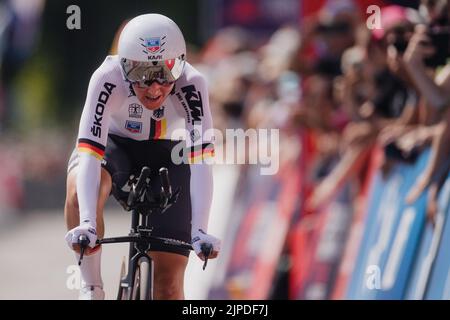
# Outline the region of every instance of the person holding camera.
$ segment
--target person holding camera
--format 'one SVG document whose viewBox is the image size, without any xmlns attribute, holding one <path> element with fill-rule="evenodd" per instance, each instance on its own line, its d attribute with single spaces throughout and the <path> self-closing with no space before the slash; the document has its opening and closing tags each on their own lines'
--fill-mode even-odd
<svg viewBox="0 0 450 320">
<path fill-rule="evenodd" d="M 408 194 L 406 199 L 408 203 L 413 203 L 429 185 L 428 202 L 428 215 L 432 222 L 437 209 L 437 194 L 447 175 L 450 163 L 447 159 L 450 153 L 450 146 L 446 143 L 450 138 L 450 111 L 448 107 L 450 103 L 450 63 L 448 59 L 450 55 L 449 45 L 450 41 L 450 31 L 449 14 L 450 8 L 448 0 L 440 0 L 436 1 L 422 0 L 420 10 L 422 17 L 427 21 L 426 25 L 417 25 L 403 57 L 403 61 L 406 69 L 425 102 L 427 107 L 428 127 L 418 128 L 415 133 L 415 145 L 431 140 L 432 153 L 428 165 Z"/>
<path fill-rule="evenodd" d="M 420 10 L 428 21 L 428 25 L 420 24 L 416 26 L 414 35 L 410 39 L 408 46 L 403 58 L 407 70 L 416 85 L 430 107 L 439 110 L 448 106 L 450 97 L 447 90 L 450 86 L 450 64 L 445 62 L 449 55 L 449 38 L 448 4 L 448 0 L 443 1 L 438 1 L 438 3 L 446 2 L 446 8 L 436 9 L 437 4 L 431 9 L 424 4 L 430 1 L 422 1 L 421 8 L 429 8 Z M 436 78 L 431 77 L 436 67 L 446 64 Z M 438 13 L 432 11 L 432 9 L 442 11 Z"/>
</svg>

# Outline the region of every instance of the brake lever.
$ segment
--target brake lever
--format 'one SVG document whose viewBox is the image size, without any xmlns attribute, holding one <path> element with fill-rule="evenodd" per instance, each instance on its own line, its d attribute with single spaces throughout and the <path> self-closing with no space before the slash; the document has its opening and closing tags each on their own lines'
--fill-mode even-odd
<svg viewBox="0 0 450 320">
<path fill-rule="evenodd" d="M 177 187 L 175 191 L 172 194 L 172 195 L 169 200 L 169 203 L 172 204 L 176 203 L 180 194 L 181 188 L 182 187 Z"/>
<path fill-rule="evenodd" d="M 87 236 L 83 234 L 81 235 L 80 235 L 78 239 L 78 243 L 80 246 L 80 257 L 78 263 L 79 267 L 81 264 L 82 260 L 84 256 L 85 250 L 89 244 L 90 242 Z"/>
<path fill-rule="evenodd" d="M 164 211 L 169 208 L 171 204 L 170 202 L 170 198 L 162 191 L 160 195 L 160 208 Z"/>
<path fill-rule="evenodd" d="M 139 201 L 139 199 L 142 195 L 144 191 L 144 190 L 148 184 L 147 178 L 149 177 L 150 173 L 150 169 L 147 167 L 143 167 L 139 176 L 136 183 L 132 183 L 130 192 L 129 193 L 127 201 L 127 206 L 132 207 L 133 204 L 137 201 Z"/>
<path fill-rule="evenodd" d="M 176 203 L 180 194 L 181 189 L 182 188 L 178 187 L 177 188 L 172 194 L 169 198 L 165 198 L 164 204 L 163 202 L 160 207 L 161 211 L 162 214 L 174 204 Z M 165 195 L 161 193 L 161 197 L 165 197 Z"/>
<path fill-rule="evenodd" d="M 203 243 L 201 246 L 201 251 L 203 254 L 205 259 L 204 262 L 203 266 L 203 270 L 205 270 L 207 265 L 208 259 L 210 255 L 212 252 L 213 247 L 212 244 L 208 243 Z"/>
</svg>

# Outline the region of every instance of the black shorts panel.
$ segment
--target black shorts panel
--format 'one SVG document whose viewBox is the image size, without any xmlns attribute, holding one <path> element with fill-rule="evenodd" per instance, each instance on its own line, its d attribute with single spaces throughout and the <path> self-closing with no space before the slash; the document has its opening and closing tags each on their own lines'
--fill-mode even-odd
<svg viewBox="0 0 450 320">
<path fill-rule="evenodd" d="M 191 210 L 190 187 L 190 168 L 188 164 L 175 165 L 171 160 L 171 156 L 172 148 L 180 142 L 167 140 L 156 140 L 138 141 L 113 135 L 109 135 L 104 157 L 103 166 L 111 175 L 113 183 L 112 195 L 120 202 L 125 201 L 128 197 L 128 192 L 124 191 L 123 188 L 131 174 L 138 176 L 143 166 L 148 166 L 151 172 L 150 175 L 152 191 L 159 194 L 161 186 L 158 173 L 161 167 L 167 167 L 170 181 L 173 190 L 180 186 L 181 190 L 177 202 L 162 214 L 155 214 L 150 217 L 151 224 L 153 228 L 153 235 L 179 240 L 190 243 L 191 241 Z M 189 250 L 184 250 L 176 248 L 170 245 L 165 245 L 161 244 L 152 246 L 151 251 L 162 251 L 176 253 L 189 256 Z"/>
</svg>

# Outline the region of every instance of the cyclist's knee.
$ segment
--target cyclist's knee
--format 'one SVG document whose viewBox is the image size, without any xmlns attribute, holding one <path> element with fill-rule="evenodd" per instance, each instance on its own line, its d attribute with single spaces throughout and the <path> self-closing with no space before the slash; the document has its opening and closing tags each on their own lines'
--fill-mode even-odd
<svg viewBox="0 0 450 320">
<path fill-rule="evenodd" d="M 184 299 L 184 274 L 187 264 L 188 258 L 184 256 L 172 253 L 162 252 L 152 252 L 151 255 L 154 261 L 155 270 L 154 277 L 155 298 L 163 300 L 176 299 Z"/>
<path fill-rule="evenodd" d="M 184 299 L 183 280 L 182 278 L 181 281 L 179 276 L 172 274 L 168 272 L 161 272 L 157 275 L 155 271 L 155 298 L 159 300 L 163 300 Z"/>
</svg>

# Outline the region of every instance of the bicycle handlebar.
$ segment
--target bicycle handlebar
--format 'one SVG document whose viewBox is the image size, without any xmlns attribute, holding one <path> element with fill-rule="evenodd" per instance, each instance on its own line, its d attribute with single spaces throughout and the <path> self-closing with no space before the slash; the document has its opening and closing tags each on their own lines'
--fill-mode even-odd
<svg viewBox="0 0 450 320">
<path fill-rule="evenodd" d="M 141 171 L 141 173 L 136 183 L 132 185 L 127 202 L 127 205 L 131 207 L 133 205 L 137 198 L 141 193 L 145 184 L 146 180 L 150 174 L 150 169 L 147 167 L 143 167 Z"/>
<path fill-rule="evenodd" d="M 114 243 L 135 242 L 146 241 L 151 242 L 155 242 L 167 244 L 180 248 L 189 250 L 193 250 L 192 245 L 179 240 L 172 239 L 154 236 L 143 236 L 139 234 L 129 235 L 130 236 L 121 237 L 105 238 L 97 240 L 96 244 L 110 244 Z M 203 271 L 207 267 L 208 259 L 212 252 L 213 248 L 212 244 L 208 243 L 203 243 L 201 246 L 201 251 L 205 259 L 203 266 Z"/>
<path fill-rule="evenodd" d="M 131 242 L 138 242 L 144 240 L 148 241 L 150 239 L 181 247 L 180 248 L 191 250 L 193 249 L 191 245 L 180 241 L 164 238 L 151 236 L 131 235 L 127 237 L 120 237 L 97 240 L 97 244 L 108 243 Z M 161 181 L 163 202 L 159 205 L 166 208 L 168 204 L 176 203 L 180 189 L 178 188 L 173 195 L 168 173 L 168 169 L 163 167 L 159 170 L 160 180 Z M 131 189 L 127 200 L 127 204 L 129 207 L 133 207 L 136 201 L 143 191 L 147 182 L 146 181 L 150 174 L 150 169 L 147 167 L 143 167 L 140 175 L 136 183 L 131 184 Z M 90 242 L 86 235 L 79 235 L 78 243 L 80 246 L 80 256 L 78 265 L 81 265 L 84 253 Z M 201 250 L 205 259 L 204 261 L 203 270 L 206 268 L 208 259 L 212 252 L 213 246 L 208 243 L 201 244 Z"/>
<path fill-rule="evenodd" d="M 167 198 L 170 198 L 172 194 L 172 191 L 170 182 L 168 174 L 168 169 L 163 167 L 159 171 L 160 178 L 162 187 L 162 190 Z"/>
<path fill-rule="evenodd" d="M 154 243 L 167 244 L 184 249 L 193 250 L 191 244 L 179 240 L 148 235 L 140 235 L 139 233 L 135 233 L 128 236 L 124 236 L 100 239 L 96 241 L 96 244 L 106 244 L 119 243 L 138 242 L 145 241 L 150 243 Z"/>
</svg>

